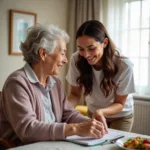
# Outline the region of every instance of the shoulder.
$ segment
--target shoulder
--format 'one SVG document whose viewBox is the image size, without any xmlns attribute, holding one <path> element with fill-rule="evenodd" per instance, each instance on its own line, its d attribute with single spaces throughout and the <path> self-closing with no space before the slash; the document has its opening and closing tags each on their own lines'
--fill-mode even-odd
<svg viewBox="0 0 150 150">
<path fill-rule="evenodd" d="M 4 84 L 4 87 L 9 86 L 7 85 L 11 86 L 11 83 L 17 83 L 17 82 L 21 83 L 25 83 L 25 79 L 26 81 L 27 79 L 23 68 L 20 69 L 15 71 L 8 76 Z"/>
<path fill-rule="evenodd" d="M 121 57 L 121 58 L 118 62 L 117 60 L 118 70 L 119 68 L 117 75 L 116 73 L 116 77 L 122 76 L 126 77 L 125 76 L 133 73 L 133 64 L 130 60 L 129 58 L 125 57 Z"/>
<path fill-rule="evenodd" d="M 126 57 L 122 57 L 121 60 L 121 64 L 120 62 L 121 69 L 125 70 L 128 69 L 126 70 L 131 69 L 133 68 L 133 64 L 130 60 L 130 59 Z"/>
<path fill-rule="evenodd" d="M 22 77 L 26 74 L 25 73 L 23 68 L 20 69 L 15 71 L 11 73 L 8 77 L 6 81 L 8 80 L 15 79 L 17 80 L 18 79 L 21 77 Z"/>
</svg>

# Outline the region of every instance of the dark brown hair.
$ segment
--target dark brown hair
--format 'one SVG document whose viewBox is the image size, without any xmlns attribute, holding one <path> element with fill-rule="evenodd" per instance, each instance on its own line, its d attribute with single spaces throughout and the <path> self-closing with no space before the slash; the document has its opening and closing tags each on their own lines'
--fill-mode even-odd
<svg viewBox="0 0 150 150">
<path fill-rule="evenodd" d="M 116 91 L 117 87 L 117 86 L 112 79 L 117 73 L 119 68 L 117 64 L 118 63 L 119 64 L 118 60 L 120 60 L 120 56 L 118 51 L 117 51 L 115 46 L 108 34 L 107 31 L 102 23 L 96 20 L 89 20 L 91 21 L 87 21 L 81 25 L 77 31 L 76 35 L 76 39 L 84 35 L 89 36 L 93 38 L 97 41 L 101 43 L 103 43 L 105 38 L 108 38 L 108 42 L 107 47 L 106 45 L 102 58 L 103 66 L 102 70 L 103 69 L 104 76 L 100 84 L 100 87 L 106 98 L 111 92 Z M 80 73 L 80 75 L 77 79 L 77 83 L 82 87 L 84 87 L 84 95 L 86 95 L 91 94 L 92 90 L 93 82 L 92 66 L 88 64 L 87 60 L 83 57 L 79 55 L 78 57 L 79 57 L 78 61 L 76 62 L 76 66 L 78 69 Z"/>
</svg>

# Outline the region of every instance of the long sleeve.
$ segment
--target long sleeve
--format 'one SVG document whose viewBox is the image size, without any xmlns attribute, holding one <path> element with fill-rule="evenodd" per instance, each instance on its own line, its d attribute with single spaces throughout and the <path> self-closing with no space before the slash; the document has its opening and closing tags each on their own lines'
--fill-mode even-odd
<svg viewBox="0 0 150 150">
<path fill-rule="evenodd" d="M 46 124 L 42 118 L 42 113 L 43 109 L 41 104 L 37 97 L 38 93 L 37 91 L 33 91 L 33 89 L 26 81 L 19 77 L 17 77 L 9 80 L 5 86 L 4 90 L 3 99 L 3 105 L 5 116 L 6 116 L 8 121 L 15 132 L 15 133 L 19 138 L 21 141 L 25 143 L 29 143 L 38 141 L 51 140 L 58 140 L 63 139 L 65 138 L 63 133 L 65 123 L 55 123 L 53 124 L 47 123 Z M 56 135 L 55 137 L 57 131 L 63 132 L 56 138 Z"/>
</svg>

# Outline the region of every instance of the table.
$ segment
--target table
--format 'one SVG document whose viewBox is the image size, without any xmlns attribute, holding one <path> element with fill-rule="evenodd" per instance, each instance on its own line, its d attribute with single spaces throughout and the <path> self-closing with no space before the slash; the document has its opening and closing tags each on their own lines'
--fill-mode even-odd
<svg viewBox="0 0 150 150">
<path fill-rule="evenodd" d="M 8 149 L 11 150 L 101 150 L 99 149 L 104 150 L 121 150 L 121 148 L 120 148 L 115 144 L 109 144 L 101 146 L 102 145 L 87 147 L 89 146 L 84 146 L 73 143 L 72 143 L 65 141 L 46 141 L 44 142 L 39 142 L 35 143 L 22 146 L 14 148 Z M 116 130 L 110 129 L 117 132 L 119 132 L 125 135 L 125 137 L 131 137 L 140 136 L 144 138 L 149 138 L 150 140 L 150 136 L 127 132 Z"/>
</svg>

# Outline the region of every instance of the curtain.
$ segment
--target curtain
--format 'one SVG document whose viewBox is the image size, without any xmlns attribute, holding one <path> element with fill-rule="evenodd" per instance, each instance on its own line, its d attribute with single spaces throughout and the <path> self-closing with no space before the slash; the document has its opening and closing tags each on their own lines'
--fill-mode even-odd
<svg viewBox="0 0 150 150">
<path fill-rule="evenodd" d="M 120 44 L 121 36 L 122 38 L 121 32 L 123 28 L 123 20 L 125 19 L 124 16 L 124 0 L 102 0 L 101 6 L 102 4 L 101 11 L 102 16 L 100 20 L 105 26 L 108 31 L 109 34 L 115 44 L 117 48 L 120 48 Z"/>
<path fill-rule="evenodd" d="M 70 61 L 70 56 L 71 58 L 72 53 L 76 51 L 76 41 L 75 36 L 76 38 L 76 32 L 80 25 L 84 22 L 88 20 L 99 20 L 100 18 L 100 4 L 101 0 L 68 0 L 69 5 L 68 20 L 68 32 L 70 37 L 70 41 L 68 45 L 68 49 L 67 54 L 68 61 Z M 66 88 L 67 92 L 69 91 L 69 87 L 67 85 Z M 82 104 L 83 102 L 83 98 L 82 98 L 81 102 Z M 67 70 L 66 71 L 67 73 Z"/>
<path fill-rule="evenodd" d="M 68 46 L 68 58 L 70 58 L 71 54 L 76 51 L 76 39 L 75 41 L 76 32 L 79 26 L 84 22 L 88 20 L 95 19 L 95 20 L 99 20 L 100 16 L 100 0 L 70 0 L 68 1 L 69 5 L 69 10 L 68 25 L 68 32 L 70 36 L 71 40 Z"/>
</svg>

